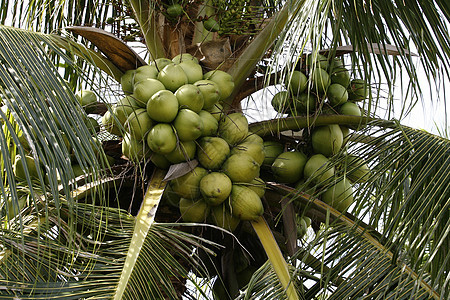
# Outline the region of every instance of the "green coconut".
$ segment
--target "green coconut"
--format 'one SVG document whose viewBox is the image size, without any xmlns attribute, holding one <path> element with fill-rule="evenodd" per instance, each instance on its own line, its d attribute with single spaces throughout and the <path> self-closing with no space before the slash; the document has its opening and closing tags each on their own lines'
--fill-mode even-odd
<svg viewBox="0 0 450 300">
<path fill-rule="evenodd" d="M 177 89 L 175 96 L 177 97 L 180 108 L 187 108 L 197 113 L 201 111 L 204 105 L 204 100 L 203 95 L 198 87 L 192 84 L 186 84 Z"/>
<path fill-rule="evenodd" d="M 356 183 L 362 183 L 367 182 L 371 175 L 371 173 L 370 169 L 364 159 L 360 157 L 353 155 L 348 155 L 345 160 L 346 166 L 345 165 L 346 175 L 347 177 L 351 182 Z"/>
<path fill-rule="evenodd" d="M 193 141 L 187 141 L 183 142 L 179 142 L 176 147 L 173 151 L 165 155 L 165 156 L 171 163 L 175 164 L 187 161 L 193 160 L 195 156 L 196 150 L 196 143 Z"/>
<path fill-rule="evenodd" d="M 217 134 L 218 128 L 218 122 L 211 113 L 208 112 L 204 110 L 201 110 L 198 114 L 202 121 L 203 125 L 201 136 L 213 136 Z"/>
<path fill-rule="evenodd" d="M 321 154 L 315 154 L 308 159 L 306 163 L 304 168 L 304 172 L 303 172 L 305 180 L 310 180 L 314 184 L 319 184 L 324 183 L 334 176 L 335 172 L 335 167 L 329 167 L 330 162 L 327 157 Z"/>
<path fill-rule="evenodd" d="M 150 78 L 143 80 L 135 84 L 132 96 L 136 101 L 136 102 L 140 107 L 145 108 L 147 107 L 147 103 L 153 95 L 159 91 L 165 90 L 165 86 L 160 81 L 156 79 L 155 79 Z"/>
<path fill-rule="evenodd" d="M 231 193 L 232 183 L 231 179 L 223 173 L 217 172 L 213 172 L 206 175 L 201 179 L 199 187 L 201 193 L 203 197 L 207 204 L 211 206 L 215 206 L 219 205 L 225 201 Z"/>
<path fill-rule="evenodd" d="M 220 93 L 220 100 L 224 100 L 229 97 L 232 93 L 234 89 L 235 83 L 234 85 L 233 79 L 231 75 L 223 71 L 219 70 L 215 70 L 205 73 L 202 79 L 214 81 L 217 85 L 219 89 Z"/>
<path fill-rule="evenodd" d="M 339 152 L 343 144 L 343 135 L 339 125 L 333 124 L 334 125 L 329 125 L 317 127 L 313 130 L 311 137 L 312 141 L 312 146 L 315 153 L 320 153 L 327 157 L 333 156 Z"/>
<path fill-rule="evenodd" d="M 262 165 L 264 161 L 265 157 L 264 147 L 263 144 L 259 143 L 255 143 L 244 141 L 244 142 L 237 145 L 231 150 L 231 155 L 235 154 L 244 153 L 245 153 L 249 155 L 260 165 Z"/>
<path fill-rule="evenodd" d="M 307 76 L 303 73 L 299 71 L 295 70 L 297 71 L 292 72 L 292 74 L 288 79 L 288 85 L 290 89 L 293 94 L 298 95 L 302 93 L 306 90 L 308 83 Z"/>
<path fill-rule="evenodd" d="M 322 201 L 324 202 L 341 212 L 346 212 L 348 208 L 353 202 L 353 191 L 352 186 L 349 180 L 344 178 L 332 186 L 327 189 L 322 195 Z"/>
<path fill-rule="evenodd" d="M 179 103 L 177 97 L 170 91 L 166 90 L 161 90 L 157 92 L 149 99 L 146 107 L 148 115 L 150 116 L 150 118 L 158 122 L 170 123 L 175 119 L 178 113 Z"/>
<path fill-rule="evenodd" d="M 194 200 L 182 198 L 180 198 L 179 205 L 180 214 L 183 221 L 188 222 L 194 222 L 196 223 L 205 221 L 208 215 L 209 211 L 209 207 L 203 199 Z"/>
<path fill-rule="evenodd" d="M 175 150 L 177 145 L 177 139 L 172 127 L 170 124 L 163 123 L 159 123 L 152 127 L 147 136 L 147 143 L 150 149 L 154 152 L 160 154 L 167 154 Z"/>
<path fill-rule="evenodd" d="M 334 83 L 329 86 L 326 93 L 327 95 L 328 100 L 331 106 L 335 107 L 336 106 L 341 105 L 347 102 L 348 98 L 348 94 L 346 88 L 340 84 Z"/>
<path fill-rule="evenodd" d="M 193 111 L 189 109 L 181 109 L 173 122 L 173 125 L 176 131 L 179 141 L 194 141 L 202 135 L 203 125 L 202 120 L 198 114 Z"/>
<path fill-rule="evenodd" d="M 221 137 L 231 145 L 235 145 L 246 137 L 248 133 L 248 122 L 246 117 L 241 113 L 233 113 L 223 117 L 219 122 L 219 126 L 218 133 L 220 137 Z"/>
<path fill-rule="evenodd" d="M 174 92 L 180 87 L 188 83 L 188 78 L 183 68 L 179 65 L 173 64 L 174 63 L 170 64 L 169 64 L 162 69 L 159 73 L 157 78 L 165 87 L 167 89 L 173 92 Z"/>
<path fill-rule="evenodd" d="M 222 167 L 223 172 L 235 183 L 247 183 L 251 182 L 254 178 L 259 177 L 260 165 L 254 160 L 252 156 L 244 153 L 238 153 L 230 156 L 224 163 Z"/>
<path fill-rule="evenodd" d="M 195 199 L 200 198 L 201 194 L 200 189 L 200 183 L 203 177 L 204 177 L 209 173 L 205 168 L 197 167 L 192 170 L 186 174 L 182 176 L 172 180 L 171 181 L 172 190 L 180 196 L 180 197 L 190 199 Z"/>
<path fill-rule="evenodd" d="M 222 204 L 220 205 L 211 207 L 211 218 L 213 222 L 215 225 L 225 229 L 232 232 L 236 229 L 240 222 L 240 219 L 234 216 L 226 209 L 226 205 Z"/>
<path fill-rule="evenodd" d="M 356 104 L 352 102 L 347 102 L 338 108 L 340 109 L 338 110 L 340 114 L 347 115 L 362 116 L 362 113 L 360 107 Z"/>
<path fill-rule="evenodd" d="M 205 137 L 200 139 L 198 143 L 197 158 L 201 165 L 207 169 L 214 170 L 218 170 L 222 165 L 225 161 L 230 153 L 230 149 L 228 143 L 224 139 L 217 137 Z"/>
<path fill-rule="evenodd" d="M 303 177 L 303 170 L 307 160 L 307 158 L 305 154 L 299 151 L 283 152 L 276 158 L 272 165 L 272 171 L 277 182 L 284 183 L 295 183 Z"/>
<path fill-rule="evenodd" d="M 369 84 L 362 79 L 353 79 L 350 84 L 348 88 L 348 90 L 349 100 L 354 101 L 361 101 L 367 98 L 370 92 L 370 88 Z"/>
<path fill-rule="evenodd" d="M 230 195 L 230 199 L 231 211 L 232 215 L 242 220 L 248 220 L 250 221 L 255 220 L 259 217 L 264 213 L 264 209 L 260 198 L 255 192 L 247 187 L 240 185 L 233 185 L 232 190 Z"/>
<path fill-rule="evenodd" d="M 202 94 L 203 95 L 204 103 L 203 109 L 208 110 L 209 110 L 213 109 L 215 104 L 220 100 L 220 93 L 218 85 L 213 81 L 209 80 L 199 80 L 194 83 L 194 85 L 198 87 Z"/>
<path fill-rule="evenodd" d="M 278 142 L 274 141 L 264 141 L 263 145 L 265 156 L 263 163 L 263 165 L 269 165 L 271 166 L 275 160 L 280 154 L 284 152 L 284 145 Z"/>
<path fill-rule="evenodd" d="M 130 135 L 130 136 L 139 141 L 143 139 L 144 137 L 150 130 L 152 128 L 153 122 L 148 114 L 146 109 L 136 109 L 130 114 L 125 123 L 124 126 L 127 131 Z"/>
</svg>

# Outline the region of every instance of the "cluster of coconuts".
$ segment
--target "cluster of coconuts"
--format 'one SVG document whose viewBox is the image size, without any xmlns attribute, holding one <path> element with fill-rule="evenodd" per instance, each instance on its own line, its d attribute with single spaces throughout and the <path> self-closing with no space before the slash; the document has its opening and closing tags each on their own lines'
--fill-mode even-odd
<svg viewBox="0 0 450 300">
<path fill-rule="evenodd" d="M 362 79 L 351 78 L 349 70 L 344 65 L 342 60 L 336 57 L 329 60 L 323 55 L 319 54 L 314 59 L 312 55 L 307 56 L 304 63 L 300 65 L 299 70 L 295 70 L 286 78 L 285 83 L 286 90 L 281 91 L 275 94 L 271 102 L 274 109 L 280 113 L 295 116 L 313 113 L 320 108 L 323 113 L 337 113 L 345 115 L 351 115 L 362 116 L 361 108 L 355 103 L 367 98 L 370 92 L 369 85 Z"/>
<path fill-rule="evenodd" d="M 284 146 L 278 142 L 272 141 L 265 141 L 264 146 L 266 157 L 266 164 L 270 164 L 273 175 L 276 182 L 288 184 L 292 185 L 297 188 L 301 189 L 308 194 L 314 194 L 317 188 L 322 189 L 320 195 L 321 200 L 338 210 L 342 212 L 346 211 L 353 201 L 353 191 L 352 184 L 366 182 L 370 176 L 370 170 L 366 162 L 362 158 L 352 155 L 346 155 L 341 165 L 337 171 L 330 163 L 330 158 L 340 152 L 341 148 L 345 146 L 345 136 L 341 126 L 333 124 L 334 125 L 319 126 L 312 129 L 308 139 L 310 147 L 306 147 L 304 151 L 296 149 L 285 151 Z M 336 177 L 345 173 L 345 177 L 336 181 Z"/>
<path fill-rule="evenodd" d="M 212 135 L 216 129 L 222 110 L 221 106 L 218 102 L 228 97 L 234 88 L 234 84 L 230 75 L 220 70 L 215 70 L 204 74 L 196 58 L 189 54 L 185 53 L 176 56 L 172 60 L 165 58 L 159 58 L 147 65 L 125 72 L 121 79 L 122 89 L 126 96 L 113 105 L 102 118 L 102 122 L 108 132 L 119 136 L 123 136 L 122 151 L 125 156 L 134 161 L 139 161 L 143 158 L 150 158 L 154 164 L 161 168 L 167 168 L 171 165 L 193 159 L 196 152 L 196 141 L 199 137 Z"/>
<path fill-rule="evenodd" d="M 265 191 L 265 184 L 259 177 L 261 165 L 265 157 L 262 137 L 248 132 L 248 121 L 242 113 L 232 113 L 227 115 L 223 115 L 219 122 L 217 131 L 214 135 L 203 137 L 198 140 L 198 149 L 195 157 L 199 164 L 196 168 L 184 175 L 171 181 L 170 186 L 171 191 L 176 195 L 182 219 L 188 222 L 201 222 L 208 221 L 216 225 L 231 231 L 235 230 L 241 220 L 253 220 L 262 215 L 264 210 L 261 199 Z"/>
<path fill-rule="evenodd" d="M 166 169 L 175 164 L 197 160 L 199 165 L 186 174 L 171 181 L 167 190 L 178 196 L 176 203 L 179 207 L 183 220 L 190 222 L 205 222 L 210 211 L 214 224 L 233 230 L 241 220 L 253 220 L 264 212 L 260 197 L 264 192 L 263 182 L 257 181 L 260 165 L 264 159 L 263 141 L 260 137 L 248 133 L 248 121 L 242 113 L 224 114 L 220 102 L 230 96 L 234 88 L 232 77 L 226 72 L 215 70 L 203 74 L 201 66 L 196 58 L 189 54 L 183 53 L 171 59 L 163 58 L 157 59 L 148 65 L 127 71 L 121 78 L 122 89 L 126 96 L 113 105 L 102 118 L 102 123 L 109 132 L 123 137 L 122 146 L 122 153 L 131 160 L 139 161 L 143 158 L 148 158 L 159 168 Z"/>
</svg>

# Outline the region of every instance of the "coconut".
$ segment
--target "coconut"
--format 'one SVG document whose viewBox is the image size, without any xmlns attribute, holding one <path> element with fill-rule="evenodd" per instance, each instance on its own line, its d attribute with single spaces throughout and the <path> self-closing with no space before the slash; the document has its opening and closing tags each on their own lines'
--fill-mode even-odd
<svg viewBox="0 0 450 300">
<path fill-rule="evenodd" d="M 150 157 L 151 162 L 158 168 L 163 169 L 169 169 L 170 165 L 171 167 L 171 162 L 167 160 L 167 158 L 162 154 L 156 153 L 152 153 Z"/>
<path fill-rule="evenodd" d="M 150 61 L 150 65 L 155 66 L 157 66 L 156 67 L 159 73 L 164 67 L 166 67 L 167 65 L 174 64 L 173 61 L 167 58 L 157 58 L 157 59 L 151 62 Z"/>
<path fill-rule="evenodd" d="M 239 142 L 247 136 L 248 132 L 248 122 L 245 116 L 241 113 L 233 113 L 223 117 L 219 122 L 219 128 L 218 133 L 220 137 L 221 137 L 231 145 L 233 145 Z"/>
<path fill-rule="evenodd" d="M 173 92 L 174 92 L 180 87 L 183 85 L 188 83 L 188 78 L 182 67 L 173 63 L 166 66 L 159 72 L 157 79 L 162 82 L 166 88 L 167 89 Z"/>
<path fill-rule="evenodd" d="M 236 229 L 240 222 L 240 219 L 234 216 L 227 210 L 225 205 L 223 204 L 221 205 L 215 206 L 211 208 L 211 218 L 215 225 L 216 225 L 227 230 L 232 232 Z"/>
<path fill-rule="evenodd" d="M 350 84 L 350 85 L 348 89 L 349 100 L 354 101 L 361 101 L 367 98 L 370 92 L 370 86 L 362 79 L 353 79 Z"/>
<path fill-rule="evenodd" d="M 371 175 L 370 169 L 364 159 L 360 157 L 353 155 L 348 155 L 345 160 L 346 166 L 346 175 L 349 180 L 354 183 L 362 183 L 367 182 Z"/>
<path fill-rule="evenodd" d="M 198 81 L 203 79 L 203 73 L 202 68 L 199 64 L 192 60 L 188 60 L 181 62 L 179 65 L 184 71 L 187 76 L 188 82 L 188 83 L 192 84 Z"/>
<path fill-rule="evenodd" d="M 352 187 L 350 181 L 344 178 L 332 186 L 327 189 L 322 195 L 322 201 L 324 202 L 341 212 L 346 212 L 348 208 L 353 202 L 353 197 L 352 193 L 353 193 Z"/>
<path fill-rule="evenodd" d="M 139 107 L 137 103 L 134 98 L 130 96 L 126 96 L 115 103 L 112 107 L 112 111 L 122 125 L 123 125 L 128 117 L 135 109 L 139 108 Z"/>
<path fill-rule="evenodd" d="M 183 198 L 192 199 L 196 199 L 201 196 L 200 189 L 200 183 L 203 177 L 205 177 L 208 173 L 208 171 L 201 167 L 197 167 L 192 170 L 184 175 L 175 179 L 171 180 L 171 184 L 173 191 Z"/>
<path fill-rule="evenodd" d="M 242 142 L 247 143 L 257 143 L 261 145 L 262 147 L 264 144 L 264 140 L 257 134 L 250 132 L 249 132 L 247 136 Z"/>
<path fill-rule="evenodd" d="M 248 188 L 252 190 L 261 198 L 264 196 L 266 187 L 264 180 L 262 180 L 262 179 L 258 177 L 254 179 L 247 185 L 246 185 Z"/>
<path fill-rule="evenodd" d="M 222 165 L 227 158 L 230 152 L 229 146 L 227 142 L 221 138 L 217 137 L 204 137 L 198 142 L 199 146 L 197 153 L 197 158 L 201 165 L 207 169 L 214 170 L 218 170 Z"/>
<path fill-rule="evenodd" d="M 156 79 L 149 78 L 144 80 L 143 80 L 135 84 L 132 97 L 136 100 L 136 102 L 140 107 L 145 108 L 147 107 L 147 103 L 152 96 L 159 91 L 164 90 L 165 90 L 165 86 L 161 82 Z"/>
<path fill-rule="evenodd" d="M 172 62 L 176 64 L 180 64 L 182 62 L 188 61 L 192 61 L 198 64 L 198 59 L 190 54 L 191 53 L 181 53 L 172 58 Z"/>
<path fill-rule="evenodd" d="M 346 145 L 348 143 L 349 139 L 351 133 L 349 128 L 345 126 L 340 126 L 340 128 L 343 134 L 343 145 Z"/>
<path fill-rule="evenodd" d="M 335 57 L 329 62 L 329 66 L 328 69 L 330 72 L 331 73 L 337 68 L 345 67 L 344 66 L 344 64 L 341 58 Z"/>
<path fill-rule="evenodd" d="M 339 125 L 333 124 L 334 125 L 321 126 L 314 129 L 311 136 L 312 142 L 312 146 L 315 153 L 319 153 L 329 157 L 339 152 L 343 144 L 343 135 L 340 129 Z"/>
<path fill-rule="evenodd" d="M 231 155 L 235 154 L 244 153 L 248 154 L 249 155 L 260 165 L 264 162 L 265 156 L 264 148 L 263 144 L 257 143 L 248 142 L 244 142 L 235 146 L 231 151 Z"/>
<path fill-rule="evenodd" d="M 228 176 L 223 173 L 215 172 L 211 172 L 213 173 L 208 174 L 201 179 L 199 187 L 201 193 L 207 204 L 211 206 L 215 206 L 219 205 L 227 199 L 231 192 L 232 184 L 231 180 Z"/>
<path fill-rule="evenodd" d="M 264 209 L 260 198 L 254 191 L 244 186 L 240 185 L 233 185 L 230 197 L 231 212 L 233 216 L 237 217 L 241 220 L 255 220 L 264 213 Z"/>
<path fill-rule="evenodd" d="M 281 91 L 277 93 L 276 93 L 272 99 L 271 104 L 275 111 L 279 112 L 280 113 L 286 113 L 287 108 L 291 105 L 291 100 L 288 92 L 286 91 Z"/>
<path fill-rule="evenodd" d="M 348 70 L 344 67 L 337 67 L 333 69 L 330 75 L 332 85 L 333 84 L 339 84 L 345 87 L 346 88 L 349 86 L 350 82 L 350 75 Z"/>
<path fill-rule="evenodd" d="M 315 68 L 320 68 L 324 70 L 327 70 L 329 66 L 328 58 L 325 56 L 321 54 L 317 53 L 317 55 L 309 54 L 306 59 L 307 66 L 310 68 L 314 65 L 317 67 Z"/>
<path fill-rule="evenodd" d="M 272 165 L 272 170 L 274 174 L 275 179 L 279 182 L 284 183 L 293 183 L 301 179 L 303 175 L 303 171 L 307 158 L 305 154 L 299 151 L 293 151 L 291 152 L 285 152 L 280 154 L 275 160 Z"/>
<path fill-rule="evenodd" d="M 352 102 L 346 102 L 340 107 L 339 108 L 339 113 L 345 115 L 349 115 L 362 116 L 362 114 L 361 110 L 358 105 Z"/>
<path fill-rule="evenodd" d="M 114 115 L 109 111 L 106 111 L 106 112 L 102 117 L 101 121 L 103 126 L 104 126 L 106 131 L 112 134 L 116 135 L 121 136 L 121 131 L 117 124 L 119 121 L 115 119 Z"/>
<path fill-rule="evenodd" d="M 149 79 L 149 78 L 153 79 L 157 79 L 158 71 L 155 65 L 145 65 L 136 69 L 136 71 L 134 77 L 134 84 L 135 84 L 143 80 Z"/>
<path fill-rule="evenodd" d="M 86 126 L 91 134 L 98 133 L 100 130 L 100 126 L 98 122 L 95 118 L 88 116 L 82 120 L 84 121 L 84 122 Z"/>
<path fill-rule="evenodd" d="M 197 113 L 201 111 L 204 105 L 204 100 L 203 95 L 198 87 L 192 84 L 186 84 L 177 89 L 175 96 L 177 97 L 180 108 L 187 108 Z"/>
<path fill-rule="evenodd" d="M 209 19 L 203 20 L 203 24 L 204 28 L 208 31 L 215 32 L 219 31 L 220 27 L 219 23 L 212 17 L 207 18 Z"/>
<path fill-rule="evenodd" d="M 234 88 L 234 83 L 231 75 L 223 71 L 219 70 L 213 70 L 204 74 L 203 79 L 214 81 L 218 86 L 220 93 L 220 100 L 224 100 L 229 97 L 232 93 Z"/>
<path fill-rule="evenodd" d="M 127 95 L 129 95 L 133 93 L 134 79 L 135 71 L 137 70 L 128 70 L 121 76 L 120 80 L 122 91 Z"/>
<path fill-rule="evenodd" d="M 97 98 L 96 94 L 92 91 L 88 90 L 81 90 L 76 93 L 76 97 L 78 101 L 83 108 L 86 112 L 91 112 L 97 103 Z"/>
<path fill-rule="evenodd" d="M 204 222 L 209 212 L 209 207 L 203 199 L 196 200 L 192 200 L 183 198 L 181 198 L 179 202 L 179 208 L 182 219 L 186 222 Z"/>
<path fill-rule="evenodd" d="M 174 3 L 168 7 L 166 11 L 168 15 L 172 18 L 176 18 L 182 15 L 183 13 L 183 6 L 177 3 Z"/>
<path fill-rule="evenodd" d="M 193 141 L 188 141 L 184 142 L 180 142 L 174 150 L 166 155 L 166 157 L 171 163 L 175 164 L 187 161 L 194 159 L 196 151 L 196 143 Z"/>
<path fill-rule="evenodd" d="M 153 95 L 149 100 L 146 107 L 148 115 L 154 120 L 158 122 L 162 122 L 167 123 L 171 122 L 174 120 L 178 113 L 179 104 L 176 96 L 171 92 L 167 90 L 160 90 Z"/>
<path fill-rule="evenodd" d="M 194 83 L 194 85 L 198 87 L 202 94 L 203 95 L 204 103 L 203 109 L 208 110 L 209 110 L 213 109 L 215 104 L 220 100 L 220 93 L 218 85 L 213 81 L 209 80 L 199 80 Z"/>
<path fill-rule="evenodd" d="M 175 129 L 179 140 L 182 141 L 191 141 L 195 140 L 201 136 L 203 128 L 202 120 L 198 114 L 193 111 L 189 109 L 181 109 L 178 114 L 173 123 Z"/>
<path fill-rule="evenodd" d="M 122 153 L 129 159 L 133 161 L 138 162 L 144 158 L 146 158 L 150 157 L 151 153 L 148 148 L 146 143 L 141 141 L 138 141 L 130 136 L 129 134 L 125 134 L 122 141 Z"/>
<path fill-rule="evenodd" d="M 130 136 L 139 141 L 142 140 L 151 128 L 153 124 L 152 120 L 147 113 L 146 109 L 137 109 L 131 113 L 127 119 L 124 125 L 125 128 L 130 135 Z"/>
<path fill-rule="evenodd" d="M 307 76 L 303 73 L 299 71 L 295 70 L 297 71 L 292 72 L 292 74 L 288 79 L 288 85 L 293 94 L 297 95 L 302 93 L 302 92 L 306 90 L 307 86 Z"/>
<path fill-rule="evenodd" d="M 274 141 L 264 141 L 263 145 L 264 149 L 265 157 L 263 163 L 263 165 L 269 165 L 271 166 L 275 160 L 280 154 L 284 152 L 284 145 L 278 142 Z"/>
<path fill-rule="evenodd" d="M 179 208 L 180 197 L 179 197 L 177 193 L 174 192 L 170 184 L 167 184 L 162 196 L 161 201 L 162 203 L 167 204 L 173 207 L 178 208 Z"/>
<path fill-rule="evenodd" d="M 147 136 L 147 143 L 150 149 L 156 153 L 161 154 L 167 154 L 175 150 L 177 143 L 177 139 L 175 134 L 170 124 L 162 123 L 158 123 L 150 130 Z"/>
<path fill-rule="evenodd" d="M 220 121 L 225 115 L 223 111 L 223 106 L 221 104 L 217 103 L 210 109 L 205 109 L 209 112 L 210 112 L 213 117 L 218 121 Z"/>
<path fill-rule="evenodd" d="M 331 81 L 330 77 L 327 72 L 323 69 L 319 68 L 317 68 L 311 73 L 310 78 L 314 86 L 314 91 L 317 91 L 318 94 L 322 94 L 326 93 L 327 90 L 331 83 Z"/>
<path fill-rule="evenodd" d="M 230 156 L 223 164 L 222 169 L 227 176 L 234 182 L 250 183 L 254 178 L 259 177 L 260 165 L 250 155 L 243 153 L 238 153 Z"/>
<path fill-rule="evenodd" d="M 311 93 L 304 93 L 296 97 L 294 97 L 291 104 L 290 109 L 291 114 L 295 115 L 298 114 L 308 113 L 309 114 L 313 112 L 316 108 L 317 96 L 316 96 Z"/>
<path fill-rule="evenodd" d="M 38 179 L 41 172 L 39 164 L 36 165 L 35 161 L 33 157 L 28 155 L 22 156 L 20 154 L 16 155 L 14 164 L 13 169 L 15 175 L 18 179 L 25 180 L 27 179 L 26 170 L 27 170 L 30 177 L 30 179 Z"/>
<path fill-rule="evenodd" d="M 324 155 L 320 154 L 315 154 L 308 159 L 306 163 L 304 168 L 304 172 L 303 172 L 305 180 L 311 180 L 312 183 L 317 184 L 322 184 L 334 176 L 335 172 L 335 167 L 329 167 L 330 162 Z"/>
<path fill-rule="evenodd" d="M 218 122 L 211 113 L 208 112 L 204 110 L 201 110 L 198 114 L 200 117 L 202 121 L 203 125 L 202 132 L 201 136 L 213 136 L 217 134 L 218 128 Z"/>
<path fill-rule="evenodd" d="M 345 87 L 339 84 L 335 83 L 336 84 L 331 84 L 328 88 L 326 93 L 329 101 L 330 105 L 334 107 L 346 103 L 348 99 L 348 95 L 347 91 Z"/>
</svg>

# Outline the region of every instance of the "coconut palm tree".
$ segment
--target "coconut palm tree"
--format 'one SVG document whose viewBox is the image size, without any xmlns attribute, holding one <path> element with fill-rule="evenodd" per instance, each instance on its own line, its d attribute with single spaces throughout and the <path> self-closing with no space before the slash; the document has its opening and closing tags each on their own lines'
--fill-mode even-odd
<svg viewBox="0 0 450 300">
<path fill-rule="evenodd" d="M 440 82 L 449 79 L 450 46 L 448 31 L 450 11 L 447 1 L 226 1 L 161 1 L 131 0 L 124 3 L 117 1 L 38 1 L 21 3 L 5 1 L 0 11 L 3 24 L 0 28 L 1 136 L 1 176 L 0 293 L 4 299 L 183 299 L 407 299 L 446 299 L 450 296 L 449 139 L 403 125 L 391 116 L 398 110 L 404 118 L 417 103 L 433 104 L 433 99 L 421 98 L 425 83 L 415 69 L 418 62 L 423 66 L 429 86 L 440 88 Z M 122 156 L 122 125 L 115 134 L 94 125 L 102 115 L 114 113 L 111 105 L 123 97 L 120 80 L 124 73 L 164 57 L 170 58 L 185 52 L 199 57 L 204 72 L 220 69 L 233 76 L 234 90 L 222 103 L 222 113 L 243 111 L 250 122 L 249 130 L 267 140 L 279 142 L 285 150 L 299 149 L 311 156 L 315 149 L 310 148 L 315 126 L 336 125 L 350 129 L 345 146 L 331 155 L 324 173 L 334 168 L 335 174 L 324 181 L 276 182 L 269 164 L 261 166 L 261 177 L 265 179 L 264 214 L 250 221 L 242 221 L 233 233 L 207 222 L 184 223 L 166 182 L 190 171 L 191 163 L 182 163 L 163 170 L 147 158 L 140 160 Z M 275 118 L 267 117 L 273 94 L 283 91 L 292 92 L 294 72 L 314 73 L 323 60 L 336 63 L 335 56 L 345 63 L 352 77 L 363 79 L 361 85 L 371 87 L 367 98 L 359 103 L 365 114 L 358 116 L 338 113 L 322 95 L 305 115 L 289 110 L 283 101 Z M 351 179 L 353 203 L 343 208 L 325 200 L 331 187 Z M 399 83 L 403 94 L 396 100 Z"/>
</svg>

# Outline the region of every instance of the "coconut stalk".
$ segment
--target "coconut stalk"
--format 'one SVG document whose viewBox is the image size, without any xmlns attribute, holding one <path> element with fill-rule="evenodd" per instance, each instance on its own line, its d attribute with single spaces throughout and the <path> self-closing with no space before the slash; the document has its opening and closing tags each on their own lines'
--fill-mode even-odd
<svg viewBox="0 0 450 300">
<path fill-rule="evenodd" d="M 129 280 L 143 244 L 148 232 L 153 224 L 160 200 L 161 200 L 167 181 L 163 181 L 167 171 L 159 169 L 155 169 L 149 183 L 138 215 L 137 216 L 133 235 L 118 285 L 114 297 L 115 300 L 121 299 L 128 285 Z"/>
<path fill-rule="evenodd" d="M 287 296 L 289 300 L 295 300 L 299 299 L 296 291 L 291 281 L 288 269 L 288 265 L 284 259 L 280 249 L 267 223 L 261 215 L 260 217 L 251 223 L 261 242 L 272 266 L 283 287 L 286 291 Z"/>
</svg>

